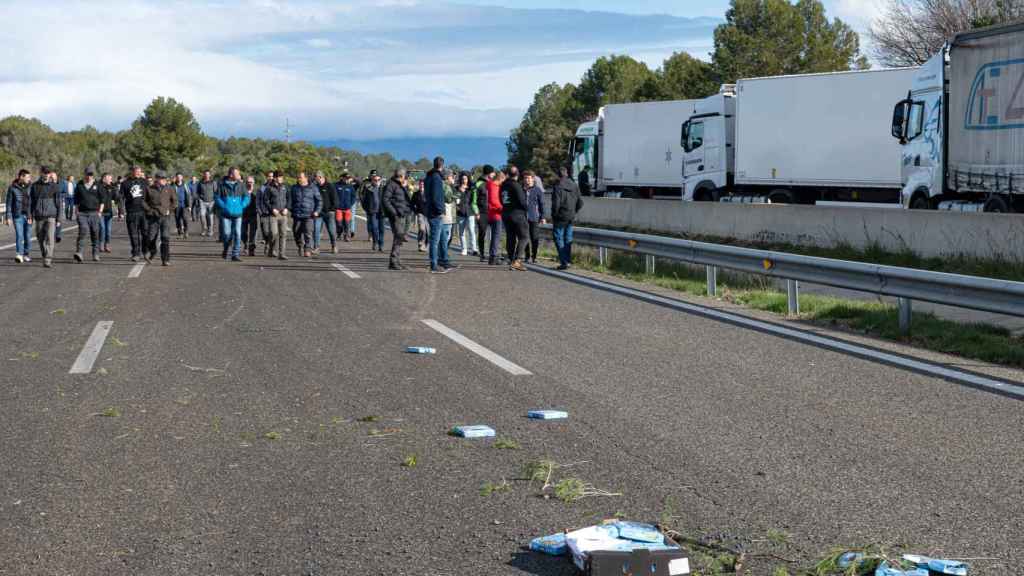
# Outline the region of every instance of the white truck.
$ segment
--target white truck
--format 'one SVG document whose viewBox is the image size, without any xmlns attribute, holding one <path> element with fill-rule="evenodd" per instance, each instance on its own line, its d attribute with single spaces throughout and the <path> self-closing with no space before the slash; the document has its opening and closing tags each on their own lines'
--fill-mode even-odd
<svg viewBox="0 0 1024 576">
<path fill-rule="evenodd" d="M 780 203 L 867 202 L 898 206 L 900 187 L 900 167 L 897 154 L 899 146 L 886 134 L 878 135 L 878 126 L 890 124 L 892 98 L 903 94 L 916 69 L 892 69 L 741 79 L 734 85 L 725 85 L 718 94 L 697 102 L 694 112 L 682 125 L 681 139 L 685 155 L 682 170 L 684 200 L 766 203 Z"/>
<path fill-rule="evenodd" d="M 576 179 L 585 166 L 590 166 L 589 176 L 593 192 L 598 195 L 634 197 L 679 196 L 678 176 L 682 163 L 682 151 L 677 132 L 679 124 L 691 115 L 695 100 L 679 100 L 606 105 L 600 109 L 597 120 L 582 124 L 578 129 L 569 151 L 573 174 Z"/>
<path fill-rule="evenodd" d="M 892 116 L 892 134 L 901 145 L 902 173 L 902 202 L 907 208 L 997 212 L 1024 212 L 1024 23 L 977 30 L 957 35 L 938 53 L 922 66 L 904 92 L 904 99 L 897 104 Z"/>
</svg>

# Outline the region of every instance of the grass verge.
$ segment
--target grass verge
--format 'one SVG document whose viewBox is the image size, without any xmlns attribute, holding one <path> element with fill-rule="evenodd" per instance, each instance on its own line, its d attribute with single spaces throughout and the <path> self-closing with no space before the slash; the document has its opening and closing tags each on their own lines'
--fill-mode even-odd
<svg viewBox="0 0 1024 576">
<path fill-rule="evenodd" d="M 1014 336 L 1008 329 L 988 324 L 965 324 L 939 318 L 928 312 L 913 312 L 911 334 L 905 337 L 899 331 L 897 311 L 894 306 L 877 301 L 863 301 L 803 293 L 800 298 L 800 318 L 805 321 L 908 344 L 924 349 L 1012 367 L 1024 368 L 1024 338 Z M 574 247 L 574 264 L 580 268 L 620 277 L 673 290 L 695 296 L 706 296 L 706 280 L 703 269 L 683 263 L 658 260 L 654 275 L 646 274 L 642 255 L 610 251 L 605 266 L 600 266 L 594 250 Z M 719 294 L 722 299 L 754 309 L 785 315 L 788 311 L 786 294 L 775 287 L 771 279 L 751 275 L 719 272 Z"/>
</svg>

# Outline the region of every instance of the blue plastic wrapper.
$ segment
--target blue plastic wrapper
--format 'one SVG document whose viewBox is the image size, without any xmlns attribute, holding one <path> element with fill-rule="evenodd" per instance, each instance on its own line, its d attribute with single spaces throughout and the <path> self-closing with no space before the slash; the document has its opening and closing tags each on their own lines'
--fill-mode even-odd
<svg viewBox="0 0 1024 576">
<path fill-rule="evenodd" d="M 493 437 L 496 435 L 494 430 L 488 426 L 482 425 L 470 425 L 466 426 L 457 426 L 452 429 L 452 432 L 457 436 L 465 438 L 476 438 Z"/>
<path fill-rule="evenodd" d="M 875 576 L 929 576 L 928 570 L 921 568 L 913 568 L 908 570 L 904 570 L 892 567 L 886 562 L 882 562 L 875 571 Z"/>
<path fill-rule="evenodd" d="M 664 536 L 658 528 L 650 524 L 636 522 L 622 521 L 618 521 L 613 524 L 617 528 L 619 538 L 625 539 L 638 542 L 643 542 L 664 544 Z"/>
<path fill-rule="evenodd" d="M 411 346 L 407 348 L 407 352 L 414 354 L 436 354 L 436 349 L 429 347 L 421 347 Z"/>
<path fill-rule="evenodd" d="M 530 543 L 531 550 L 555 556 L 560 556 L 568 554 L 569 550 L 564 533 L 558 533 L 552 535 L 535 538 Z"/>
<path fill-rule="evenodd" d="M 924 556 L 911 554 L 905 554 L 902 558 L 906 561 L 913 563 L 918 567 L 926 569 L 932 574 L 938 574 L 952 576 L 968 576 L 968 565 L 959 561 L 932 558 Z"/>
<path fill-rule="evenodd" d="M 532 410 L 527 413 L 528 418 L 545 420 L 564 419 L 568 418 L 568 413 L 564 411 L 554 410 Z"/>
</svg>

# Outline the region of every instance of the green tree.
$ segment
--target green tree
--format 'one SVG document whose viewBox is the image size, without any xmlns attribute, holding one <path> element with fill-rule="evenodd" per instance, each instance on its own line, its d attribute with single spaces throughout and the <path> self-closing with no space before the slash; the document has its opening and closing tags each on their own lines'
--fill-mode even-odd
<svg viewBox="0 0 1024 576">
<path fill-rule="evenodd" d="M 860 54 L 858 35 L 840 19 L 828 20 L 820 0 L 799 0 L 795 5 L 786 0 L 732 0 L 730 9 L 726 12 L 726 22 L 715 29 L 714 40 L 713 67 L 723 82 L 734 82 L 739 78 L 863 69 L 869 66 L 865 57 Z"/>
<path fill-rule="evenodd" d="M 125 160 L 132 163 L 155 167 L 161 170 L 167 170 L 177 161 L 184 159 L 192 161 L 199 157 L 205 147 L 205 139 L 198 123 L 189 109 L 172 98 L 159 97 L 152 101 L 137 120 L 132 125 L 131 129 L 123 135 L 120 142 L 121 152 Z"/>
<path fill-rule="evenodd" d="M 720 82 L 710 63 L 698 59 L 685 52 L 677 52 L 665 60 L 658 74 L 660 81 L 660 99 L 673 100 L 697 99 L 706 97 L 717 93 L 720 86 Z"/>
<path fill-rule="evenodd" d="M 644 64 L 630 57 L 613 55 L 599 58 L 584 75 L 573 96 L 574 104 L 568 111 L 576 120 L 581 121 L 594 117 L 600 108 L 607 104 L 659 100 L 659 84 L 657 75 Z"/>
<path fill-rule="evenodd" d="M 539 89 L 519 126 L 513 129 L 507 144 L 510 162 L 521 167 L 537 170 L 543 173 L 555 170 L 559 165 L 567 162 L 567 144 L 574 137 L 577 124 L 574 111 L 576 104 L 573 99 L 577 89 L 571 84 L 561 86 L 553 82 Z"/>
</svg>

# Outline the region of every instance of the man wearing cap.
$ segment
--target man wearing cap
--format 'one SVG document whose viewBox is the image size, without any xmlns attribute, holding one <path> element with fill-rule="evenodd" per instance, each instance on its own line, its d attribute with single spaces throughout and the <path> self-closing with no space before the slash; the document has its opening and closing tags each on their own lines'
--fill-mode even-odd
<svg viewBox="0 0 1024 576">
<path fill-rule="evenodd" d="M 213 179 L 210 170 L 203 171 L 203 178 L 198 184 L 198 192 L 200 204 L 200 218 L 203 236 L 213 236 L 213 231 L 214 207 L 218 189 L 217 181 Z"/>
<path fill-rule="evenodd" d="M 338 204 L 336 218 L 338 236 L 342 238 L 344 242 L 349 242 L 351 237 L 355 235 L 350 233 L 350 228 L 351 224 L 354 219 L 353 210 L 356 200 L 356 193 L 352 176 L 346 172 L 342 176 L 336 186 L 338 197 Z"/>
<path fill-rule="evenodd" d="M 124 180 L 121 185 L 122 212 L 124 216 L 131 245 L 131 260 L 136 263 L 141 258 L 145 240 L 146 219 L 144 201 L 144 197 L 149 187 L 141 167 L 134 165 L 130 177 Z"/>
<path fill-rule="evenodd" d="M 404 168 L 397 168 L 381 194 L 381 201 L 383 212 L 387 215 L 393 236 L 393 242 L 390 254 L 389 269 L 394 270 L 403 270 L 406 268 L 401 264 L 400 255 L 401 245 L 405 243 L 408 226 L 408 218 L 412 213 L 412 203 L 406 187 L 406 172 Z"/>
<path fill-rule="evenodd" d="M 280 260 L 288 260 L 285 252 L 289 213 L 289 193 L 285 185 L 283 172 L 274 172 L 274 180 L 267 184 L 260 199 L 261 223 L 265 223 L 265 233 L 267 237 L 267 257 L 277 256 Z"/>
<path fill-rule="evenodd" d="M 42 254 L 44 267 L 51 268 L 56 238 L 57 222 L 63 213 L 63 193 L 55 171 L 43 166 L 39 180 L 33 184 L 30 195 L 31 214 L 35 225 L 35 232 Z"/>
<path fill-rule="evenodd" d="M 315 181 L 321 196 L 321 204 L 320 217 L 315 221 L 313 250 L 316 255 L 320 250 L 319 246 L 322 227 L 326 228 L 331 245 L 331 252 L 337 254 L 336 239 L 337 235 L 336 228 L 336 213 L 338 204 L 337 191 L 334 185 L 327 180 L 323 172 L 317 171 Z"/>
<path fill-rule="evenodd" d="M 83 263 L 83 246 L 86 234 L 88 233 L 91 243 L 93 261 L 100 262 L 101 214 L 105 208 L 103 200 L 105 193 L 100 184 L 95 181 L 93 169 L 86 169 L 85 178 L 78 182 L 73 198 L 77 212 L 78 236 L 74 258 L 76 262 Z"/>
<path fill-rule="evenodd" d="M 148 188 L 143 199 L 146 225 L 146 250 L 145 258 L 148 263 L 156 256 L 158 236 L 160 241 L 159 250 L 163 266 L 170 266 L 170 238 L 169 231 L 174 222 L 177 206 L 178 195 L 174 186 L 168 185 L 165 174 L 157 173 L 154 186 Z"/>
<path fill-rule="evenodd" d="M 367 220 L 367 228 L 373 250 L 382 251 L 384 238 L 384 218 L 382 201 L 381 178 L 376 170 L 370 170 L 369 179 L 363 186 L 360 196 L 360 201 Z"/>
<path fill-rule="evenodd" d="M 242 216 L 252 199 L 241 177 L 240 170 L 236 167 L 232 167 L 219 186 L 215 202 L 217 210 L 221 214 L 220 225 L 223 241 L 223 248 L 222 257 L 226 260 L 230 256 L 232 261 L 240 262 L 242 227 Z"/>
</svg>

